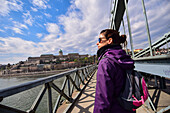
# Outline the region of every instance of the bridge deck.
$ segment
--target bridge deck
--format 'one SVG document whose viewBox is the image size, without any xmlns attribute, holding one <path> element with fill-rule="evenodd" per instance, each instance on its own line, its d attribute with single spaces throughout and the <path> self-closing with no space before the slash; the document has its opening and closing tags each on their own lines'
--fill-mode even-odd
<svg viewBox="0 0 170 113">
<path fill-rule="evenodd" d="M 95 97 L 95 93 L 96 77 L 96 73 L 92 78 L 91 80 L 83 92 L 81 96 L 76 103 L 71 113 L 93 113 L 94 103 Z M 156 105 L 156 110 L 159 111 L 162 109 L 167 107 L 170 106 L 170 82 L 168 82 L 167 85 L 168 85 L 167 88 L 169 88 L 165 90 L 155 89 L 149 89 L 149 93 L 151 97 L 152 101 L 153 100 L 155 107 Z M 143 106 L 138 109 L 137 108 L 137 113 L 155 113 L 151 110 L 152 109 L 147 107 L 147 103 L 143 105 Z M 60 112 L 60 113 L 64 111 L 64 109 L 68 106 L 66 103 L 65 105 L 60 108 L 59 107 L 58 113 Z"/>
</svg>

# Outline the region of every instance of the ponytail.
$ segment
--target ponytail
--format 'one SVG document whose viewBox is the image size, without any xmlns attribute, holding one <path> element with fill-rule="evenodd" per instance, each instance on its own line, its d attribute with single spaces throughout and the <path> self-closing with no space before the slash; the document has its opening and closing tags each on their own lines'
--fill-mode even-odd
<svg viewBox="0 0 170 113">
<path fill-rule="evenodd" d="M 125 48 L 127 45 L 127 39 L 126 41 L 127 36 L 125 35 L 121 35 L 120 38 L 120 43 L 122 43 Z"/>
</svg>

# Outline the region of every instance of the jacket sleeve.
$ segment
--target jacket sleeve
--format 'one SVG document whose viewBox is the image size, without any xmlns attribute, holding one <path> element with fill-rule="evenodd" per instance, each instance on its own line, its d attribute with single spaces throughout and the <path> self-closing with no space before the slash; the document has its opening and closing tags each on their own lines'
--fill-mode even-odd
<svg viewBox="0 0 170 113">
<path fill-rule="evenodd" d="M 108 59 L 104 59 L 102 60 L 101 60 L 98 67 L 97 78 L 96 89 L 95 104 L 94 109 L 94 113 L 109 113 L 109 111 L 112 106 L 111 104 L 112 104 L 114 93 L 114 84 L 113 82 L 114 76 L 116 73 L 115 65 L 112 64 L 114 63 L 109 62 Z"/>
</svg>

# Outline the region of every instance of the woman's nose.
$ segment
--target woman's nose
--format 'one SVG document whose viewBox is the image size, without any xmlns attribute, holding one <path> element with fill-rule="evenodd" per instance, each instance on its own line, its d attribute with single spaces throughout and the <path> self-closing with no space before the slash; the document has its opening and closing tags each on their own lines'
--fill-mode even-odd
<svg viewBox="0 0 170 113">
<path fill-rule="evenodd" d="M 99 42 L 97 42 L 96 45 L 99 45 Z"/>
</svg>

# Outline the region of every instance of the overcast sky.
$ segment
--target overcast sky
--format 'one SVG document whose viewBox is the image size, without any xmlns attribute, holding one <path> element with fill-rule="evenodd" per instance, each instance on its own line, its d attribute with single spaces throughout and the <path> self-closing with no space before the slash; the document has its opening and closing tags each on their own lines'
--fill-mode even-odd
<svg viewBox="0 0 170 113">
<path fill-rule="evenodd" d="M 97 50 L 96 42 L 97 42 L 99 33 L 102 29 L 109 28 L 110 23 L 110 18 L 111 0 L 0 0 L 0 64 L 15 63 L 27 60 L 28 57 L 37 57 L 43 54 L 51 54 L 58 55 L 58 52 L 61 48 L 66 56 L 69 53 L 89 54 L 92 55 L 96 54 Z M 169 15 L 170 7 L 170 0 L 145 0 L 145 3 L 149 22 L 149 26 L 151 35 L 152 42 L 154 42 L 164 35 L 166 33 L 170 31 L 170 13 Z M 140 48 L 144 48 L 148 45 L 148 41 L 144 17 L 142 9 L 141 0 L 129 0 L 128 8 L 131 26 L 134 48 L 135 49 Z M 124 19 L 126 30 L 126 34 L 128 35 L 126 16 L 125 12 Z M 123 34 L 123 30 L 121 26 L 120 33 Z M 126 40 L 129 42 L 129 38 Z M 129 43 L 128 48 L 130 48 Z"/>
</svg>

